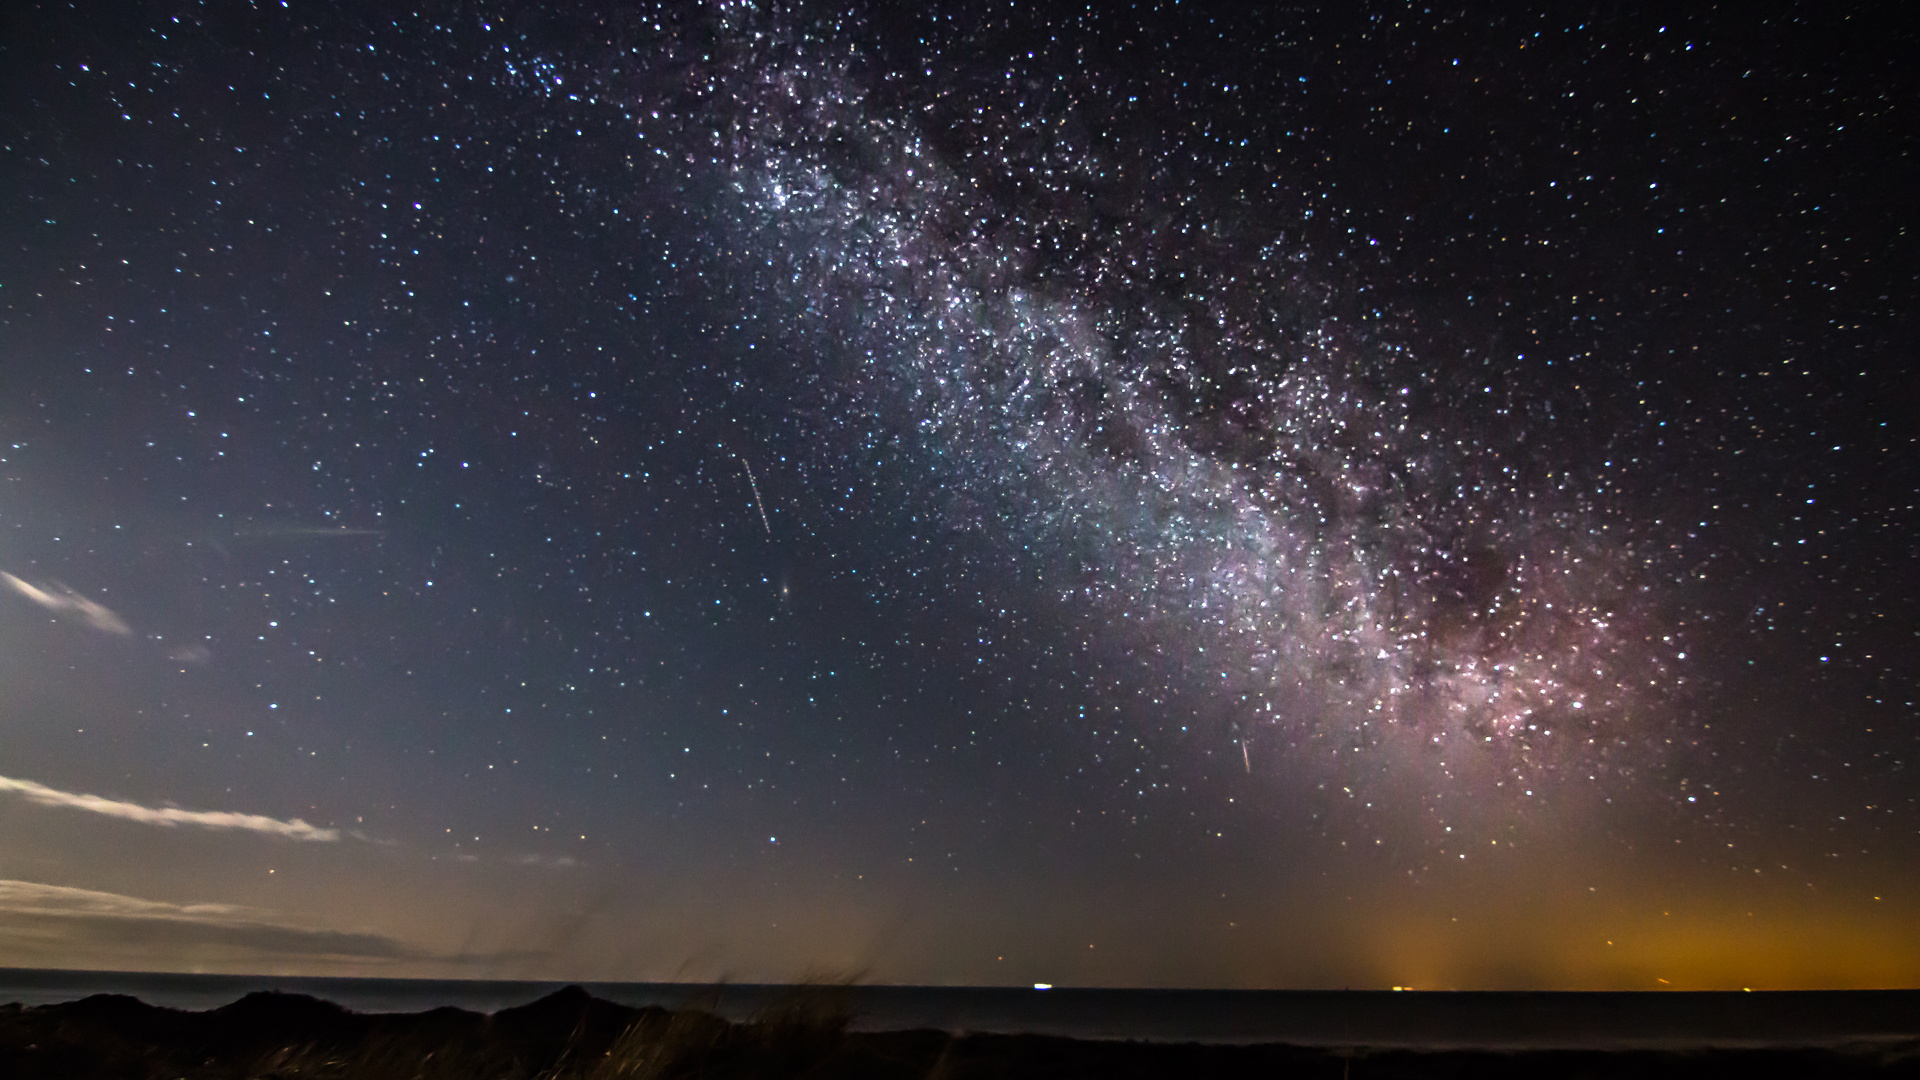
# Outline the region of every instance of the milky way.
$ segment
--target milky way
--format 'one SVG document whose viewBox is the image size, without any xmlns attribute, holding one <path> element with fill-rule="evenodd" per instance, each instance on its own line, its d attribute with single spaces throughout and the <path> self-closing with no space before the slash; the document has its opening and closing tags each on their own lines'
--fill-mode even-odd
<svg viewBox="0 0 1920 1080">
<path fill-rule="evenodd" d="M 1285 164 L 1269 169 L 1266 190 L 1232 189 L 1176 144 L 1150 159 L 1116 139 L 1096 139 L 1098 93 L 1025 79 L 954 88 L 936 79 L 892 104 L 864 83 L 842 27 L 724 5 L 709 24 L 651 41 L 652 65 L 607 82 L 645 87 L 622 102 L 642 138 L 687 156 L 690 172 L 716 189 L 727 232 L 715 247 L 801 330 L 838 405 L 818 414 L 836 447 L 888 428 L 916 445 L 919 478 L 944 493 L 944 525 L 997 536 L 1004 559 L 1028 563 L 1064 601 L 1092 605 L 1118 646 L 1175 652 L 1187 684 L 1226 705 L 1214 719 L 1252 769 L 1249 746 L 1277 745 L 1294 758 L 1326 756 L 1334 776 L 1394 778 L 1410 753 L 1493 754 L 1495 785 L 1516 796 L 1562 772 L 1588 783 L 1613 767 L 1643 765 L 1684 681 L 1685 644 L 1661 626 L 1655 545 L 1620 507 L 1597 508 L 1591 461 L 1560 461 L 1551 407 L 1527 406 L 1499 356 L 1428 355 L 1396 314 L 1341 293 L 1307 236 L 1319 205 L 1288 190 Z"/>
</svg>

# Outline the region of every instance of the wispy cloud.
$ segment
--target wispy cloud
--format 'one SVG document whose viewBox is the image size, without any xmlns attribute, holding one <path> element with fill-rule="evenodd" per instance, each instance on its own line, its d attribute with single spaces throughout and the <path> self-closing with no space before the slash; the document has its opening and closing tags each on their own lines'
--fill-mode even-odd
<svg viewBox="0 0 1920 1080">
<path fill-rule="evenodd" d="M 0 878 L 0 940 L 35 949 L 202 950 L 210 946 L 244 955 L 275 957 L 301 956 L 398 960 L 425 955 L 397 940 L 380 934 L 300 926 L 271 911 L 222 903 L 175 904 L 108 892 Z"/>
<path fill-rule="evenodd" d="M 30 966 L 94 966 L 125 970 L 224 970 L 255 972 L 286 964 L 348 965 L 348 970 L 364 971 L 367 963 L 410 965 L 411 971 L 519 971 L 550 957 L 547 951 L 519 949 L 439 951 L 373 930 L 348 931 L 308 924 L 279 911 L 224 903 L 174 903 L 110 892 L 0 878 L 0 957 Z"/>
<path fill-rule="evenodd" d="M 225 811 L 199 811 L 168 807 L 152 807 L 134 802 L 60 790 L 32 781 L 0 776 L 0 792 L 12 792 L 42 806 L 77 809 L 140 823 L 165 827 L 191 826 L 211 829 L 252 831 L 303 841 L 326 842 L 338 841 L 344 835 L 340 829 L 316 827 L 298 818 L 285 820 L 259 815 Z"/>
<path fill-rule="evenodd" d="M 143 899 L 121 894 L 16 880 L 0 879 L 0 910 L 12 914 L 133 918 L 162 918 L 179 920 L 229 923 L 239 921 L 261 922 L 270 921 L 267 912 L 235 905 L 212 903 L 182 905 Z"/>
<path fill-rule="evenodd" d="M 95 630 L 126 637 L 133 633 L 131 626 L 112 610 L 56 581 L 44 587 L 35 585 L 9 573 L 0 572 L 0 581 L 31 602 L 56 613 L 72 613 Z"/>
</svg>

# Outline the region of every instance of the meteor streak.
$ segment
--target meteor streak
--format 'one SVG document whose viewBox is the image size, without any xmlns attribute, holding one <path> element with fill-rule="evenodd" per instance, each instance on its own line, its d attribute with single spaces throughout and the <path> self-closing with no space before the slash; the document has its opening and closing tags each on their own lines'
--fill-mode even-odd
<svg viewBox="0 0 1920 1080">
<path fill-rule="evenodd" d="M 771 536 L 770 524 L 750 465 L 744 457 L 736 453 L 734 455 L 741 463 L 745 469 L 756 507 L 767 535 Z"/>
</svg>

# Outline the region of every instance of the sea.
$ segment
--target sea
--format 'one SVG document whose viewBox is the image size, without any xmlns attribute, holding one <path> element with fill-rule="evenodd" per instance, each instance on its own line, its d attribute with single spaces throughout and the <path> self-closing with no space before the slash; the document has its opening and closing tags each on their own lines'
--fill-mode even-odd
<svg viewBox="0 0 1920 1080">
<path fill-rule="evenodd" d="M 1709 992 L 1564 992 L 1217 990 L 854 985 L 831 990 L 853 1014 L 853 1030 L 939 1029 L 954 1032 L 1032 1033 L 1080 1038 L 1228 1044 L 1286 1043 L 1301 1046 L 1430 1049 L 1641 1049 L 1835 1047 L 1920 1040 L 1920 990 Z M 597 997 L 630 1006 L 699 1007 L 736 1020 L 749 1019 L 807 989 L 781 985 L 401 979 L 90 971 L 0 968 L 0 1004 L 45 1005 L 106 993 L 131 995 L 151 1004 L 187 1010 L 216 1009 L 256 990 L 301 993 L 367 1013 L 412 1013 L 448 1005 L 485 1014 L 534 1001 L 567 985 L 578 985 Z"/>
</svg>

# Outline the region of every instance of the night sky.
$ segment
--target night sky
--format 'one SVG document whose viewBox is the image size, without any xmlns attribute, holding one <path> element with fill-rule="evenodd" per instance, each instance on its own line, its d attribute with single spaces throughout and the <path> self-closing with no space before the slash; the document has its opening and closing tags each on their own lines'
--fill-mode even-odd
<svg viewBox="0 0 1920 1080">
<path fill-rule="evenodd" d="M 1616 5 L 1402 6 L 883 4 L 853 10 L 767 5 L 174 3 L 8 4 L 0 28 L 0 966 L 523 978 L 1250 987 L 1679 988 L 1920 984 L 1920 496 L 1915 35 L 1893 6 L 1804 3 L 1643 18 Z"/>
</svg>

